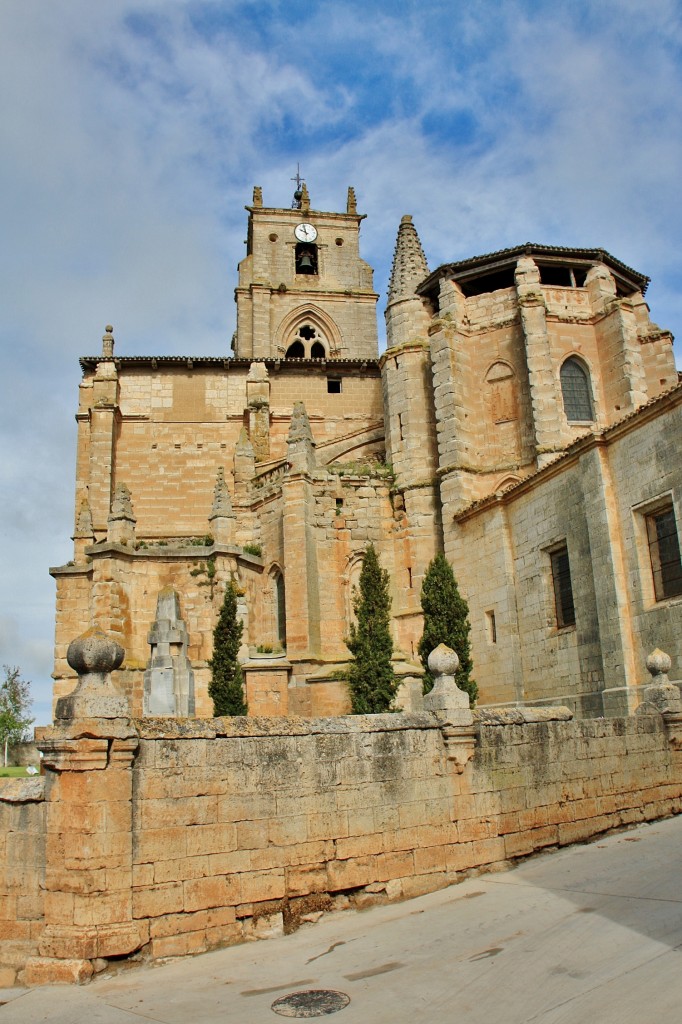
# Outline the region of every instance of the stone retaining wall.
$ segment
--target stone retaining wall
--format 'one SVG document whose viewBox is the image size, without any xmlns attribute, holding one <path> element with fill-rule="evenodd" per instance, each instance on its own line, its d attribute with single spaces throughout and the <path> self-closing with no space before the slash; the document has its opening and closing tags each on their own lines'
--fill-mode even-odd
<svg viewBox="0 0 682 1024">
<path fill-rule="evenodd" d="M 564 708 L 477 713 L 470 734 L 476 746 L 469 761 L 453 752 L 457 737 L 436 712 L 327 719 L 134 720 L 126 729 L 98 720 L 102 731 L 121 732 L 119 739 L 102 740 L 94 719 L 48 730 L 39 742 L 45 753 L 47 779 L 21 781 L 41 791 L 0 792 L 4 842 L 1 868 L 5 982 L 16 973 L 23 984 L 86 979 L 111 958 L 140 953 L 158 958 L 191 953 L 291 928 L 325 910 L 405 898 L 446 886 L 470 870 L 500 865 L 537 850 L 583 840 L 620 825 L 667 816 L 682 810 L 681 753 L 664 715 L 653 713 L 622 719 L 572 721 Z M 40 893 L 47 884 L 44 922 Z"/>
<path fill-rule="evenodd" d="M 38 941 L 43 931 L 44 911 L 45 851 L 45 780 L 39 777 L 27 779 L 5 779 L 0 781 L 0 987 L 14 985 L 16 974 L 38 950 Z"/>
<path fill-rule="evenodd" d="M 138 723 L 142 739 L 134 771 L 134 822 L 133 915 L 149 920 L 152 957 L 189 953 L 290 926 L 311 910 L 405 898 L 446 886 L 472 868 L 489 867 L 544 848 L 584 840 L 610 828 L 676 813 L 682 809 L 682 779 L 661 716 L 612 720 L 560 721 L 478 726 L 475 757 L 460 776 L 446 760 L 441 732 L 430 714 L 304 721 L 249 721 L 238 733 L 231 723 L 207 723 L 216 738 L 157 735 L 151 723 Z"/>
</svg>

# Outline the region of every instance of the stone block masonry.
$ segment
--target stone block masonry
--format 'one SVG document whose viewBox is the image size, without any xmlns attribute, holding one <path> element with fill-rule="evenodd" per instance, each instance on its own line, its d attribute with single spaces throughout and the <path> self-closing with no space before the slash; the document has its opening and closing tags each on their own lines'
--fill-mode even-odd
<svg viewBox="0 0 682 1024">
<path fill-rule="evenodd" d="M 141 952 L 155 959 L 198 952 L 290 927 L 308 910 L 406 898 L 451 884 L 471 869 L 489 869 L 538 850 L 587 839 L 616 826 L 678 813 L 682 807 L 681 755 L 670 743 L 664 716 L 653 714 L 620 719 L 573 721 L 561 708 L 478 714 L 474 726 L 476 752 L 460 774 L 449 758 L 437 713 L 318 719 L 271 718 L 133 721 L 139 744 L 134 761 L 111 759 L 105 768 L 99 746 L 90 769 L 82 770 L 87 753 L 79 749 L 80 764 L 47 770 L 45 803 L 37 793 L 23 806 L 0 790 L 0 812 L 31 817 L 21 842 L 33 844 L 31 854 L 18 859 L 10 847 L 18 832 L 3 828 L 3 929 L 2 978 L 28 983 L 86 979 L 108 956 L 93 946 L 115 940 L 116 956 Z M 39 878 L 47 840 L 49 885 L 43 913 Z M 85 931 L 94 948 L 82 946 Z"/>
</svg>

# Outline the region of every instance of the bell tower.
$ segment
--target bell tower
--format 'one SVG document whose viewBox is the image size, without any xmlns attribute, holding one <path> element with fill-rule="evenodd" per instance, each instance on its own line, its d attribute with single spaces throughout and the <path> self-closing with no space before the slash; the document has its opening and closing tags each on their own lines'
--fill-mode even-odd
<svg viewBox="0 0 682 1024">
<path fill-rule="evenodd" d="M 378 339 L 376 317 L 377 294 L 373 288 L 373 270 L 359 254 L 359 231 L 364 215 L 358 214 L 354 189 L 349 187 L 345 213 L 322 212 L 311 209 L 307 185 L 296 175 L 297 186 L 291 208 L 264 207 L 261 187 L 254 187 L 252 205 L 246 208 L 249 215 L 246 257 L 239 263 L 239 284 L 235 291 L 237 306 L 237 328 L 234 346 L 235 357 L 253 359 L 378 359 Z"/>
</svg>

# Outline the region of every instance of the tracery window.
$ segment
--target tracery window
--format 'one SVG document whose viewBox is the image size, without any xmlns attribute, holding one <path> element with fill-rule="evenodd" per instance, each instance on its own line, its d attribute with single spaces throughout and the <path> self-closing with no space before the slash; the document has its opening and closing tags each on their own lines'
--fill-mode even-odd
<svg viewBox="0 0 682 1024">
<path fill-rule="evenodd" d="M 594 420 L 589 374 L 580 362 L 575 357 L 570 357 L 563 364 L 560 371 L 560 378 L 564 409 L 568 421 L 588 422 Z"/>
<path fill-rule="evenodd" d="M 320 329 L 308 322 L 302 322 L 293 333 L 286 351 L 286 358 L 327 358 L 328 348 L 327 340 Z"/>
</svg>

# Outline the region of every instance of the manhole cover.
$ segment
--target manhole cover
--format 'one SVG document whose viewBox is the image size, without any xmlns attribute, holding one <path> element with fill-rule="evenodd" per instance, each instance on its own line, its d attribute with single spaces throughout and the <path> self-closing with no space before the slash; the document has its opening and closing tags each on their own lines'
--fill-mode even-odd
<svg viewBox="0 0 682 1024">
<path fill-rule="evenodd" d="M 350 1001 L 350 997 L 340 991 L 330 990 L 308 990 L 291 993 L 278 999 L 272 1004 L 271 1009 L 278 1014 L 286 1017 L 297 1018 L 309 1018 L 332 1014 L 346 1007 Z"/>
</svg>

